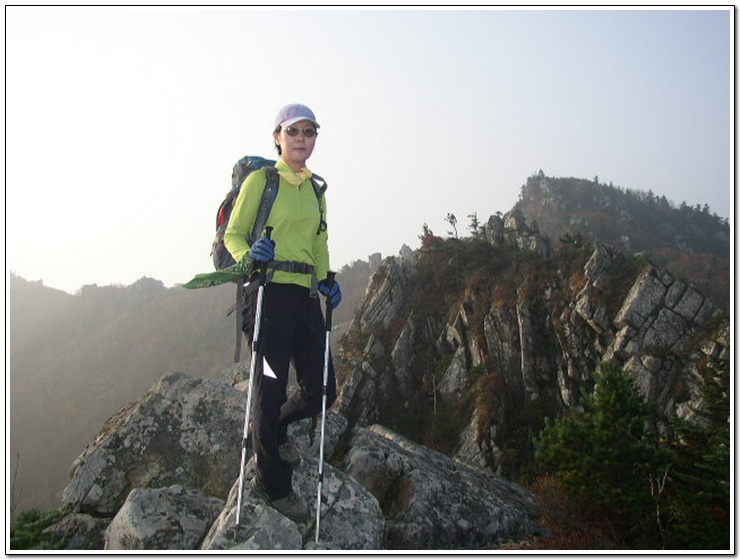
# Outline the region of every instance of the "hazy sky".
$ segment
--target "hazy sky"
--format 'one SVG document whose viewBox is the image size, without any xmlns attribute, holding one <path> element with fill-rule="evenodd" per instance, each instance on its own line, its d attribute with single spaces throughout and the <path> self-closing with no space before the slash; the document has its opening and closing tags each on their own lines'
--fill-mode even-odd
<svg viewBox="0 0 740 560">
<path fill-rule="evenodd" d="M 215 226 L 215 210 L 229 187 L 232 164 L 246 153 L 274 157 L 271 134 L 277 110 L 287 102 L 309 104 L 322 126 L 310 167 L 329 181 L 328 202 L 332 264 L 335 269 L 375 252 L 393 256 L 404 243 L 416 249 L 424 222 L 437 234 L 447 233 L 446 213 L 457 214 L 460 230 L 467 230 L 468 215 L 476 212 L 480 220 L 512 208 L 527 177 L 541 169 L 549 176 L 586 178 L 664 196 L 676 203 L 708 204 L 712 212 L 731 219 L 733 149 L 731 52 L 735 42 L 731 10 L 406 10 L 93 7 L 6 7 L 6 268 L 26 278 L 73 293 L 85 284 L 127 284 L 148 275 L 170 286 L 212 269 L 209 253 Z"/>
</svg>

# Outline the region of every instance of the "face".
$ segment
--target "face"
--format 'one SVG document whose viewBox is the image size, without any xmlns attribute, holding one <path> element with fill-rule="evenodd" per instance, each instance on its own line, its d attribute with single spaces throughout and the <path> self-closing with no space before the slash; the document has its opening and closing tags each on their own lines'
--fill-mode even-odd
<svg viewBox="0 0 740 560">
<path fill-rule="evenodd" d="M 292 168 L 297 171 L 305 167 L 306 161 L 312 154 L 317 138 L 316 134 L 310 137 L 306 136 L 304 131 L 309 130 L 317 131 L 315 124 L 309 120 L 303 120 L 286 127 L 281 127 L 280 131 L 274 134 L 275 142 L 280 145 L 282 152 L 282 159 Z M 288 133 L 296 130 L 299 132 L 293 137 Z"/>
</svg>

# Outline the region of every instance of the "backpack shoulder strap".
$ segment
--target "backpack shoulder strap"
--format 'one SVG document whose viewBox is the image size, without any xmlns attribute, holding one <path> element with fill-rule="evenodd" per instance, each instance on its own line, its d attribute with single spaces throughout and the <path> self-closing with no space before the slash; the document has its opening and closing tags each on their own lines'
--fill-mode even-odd
<svg viewBox="0 0 740 560">
<path fill-rule="evenodd" d="M 258 165 L 264 165 L 266 176 L 266 182 L 252 231 L 247 237 L 247 241 L 251 245 L 260 237 L 268 219 L 273 204 L 277 196 L 279 184 L 278 170 L 268 164 L 273 162 L 259 158 Z M 241 347 L 241 338 L 243 334 L 243 314 L 242 310 L 245 303 L 245 289 L 244 284 L 246 277 L 237 280 L 236 302 L 234 306 L 236 313 L 236 341 L 234 359 L 235 364 L 240 361 Z M 232 191 L 238 193 L 242 181 L 238 178 Z M 248 158 L 242 158 L 238 165 Z"/>
<path fill-rule="evenodd" d="M 325 220 L 325 216 L 323 204 L 323 196 L 328 187 L 326 181 L 321 177 L 314 174 L 311 178 L 311 182 L 318 201 L 320 216 L 320 220 L 319 227 L 316 233 L 317 235 L 327 230 L 327 224 Z"/>
<path fill-rule="evenodd" d="M 252 231 L 247 240 L 250 245 L 259 239 L 266 224 L 273 204 L 277 196 L 279 185 L 279 176 L 276 168 L 272 167 L 264 167 L 267 179 Z"/>
</svg>

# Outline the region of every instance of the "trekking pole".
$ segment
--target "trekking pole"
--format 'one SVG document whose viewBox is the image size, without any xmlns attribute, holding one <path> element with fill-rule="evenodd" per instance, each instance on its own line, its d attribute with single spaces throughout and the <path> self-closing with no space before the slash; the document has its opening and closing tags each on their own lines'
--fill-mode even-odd
<svg viewBox="0 0 740 560">
<path fill-rule="evenodd" d="M 267 275 L 267 262 L 262 262 L 260 266 L 259 279 L 255 316 L 255 321 L 252 340 L 252 348 L 249 383 L 241 452 L 241 461 L 238 491 L 238 497 L 236 517 L 236 527 L 240 522 L 240 516 L 243 490 L 244 474 L 246 463 L 246 459 L 253 390 L 256 369 L 259 359 L 261 320 L 264 291 Z M 273 227 L 265 227 L 265 236 L 270 240 Z"/>
<path fill-rule="evenodd" d="M 326 329 L 324 361 L 322 397 L 322 415 L 320 437 L 320 451 L 318 473 L 318 484 L 317 501 L 316 522 L 315 543 L 319 543 L 320 520 L 322 491 L 323 473 L 323 454 L 325 430 L 327 390 L 330 350 L 330 335 L 332 327 L 332 312 L 333 308 L 331 302 L 327 296 L 326 309 Z M 335 280 L 335 272 L 328 271 L 326 282 L 329 288 L 333 287 Z"/>
</svg>

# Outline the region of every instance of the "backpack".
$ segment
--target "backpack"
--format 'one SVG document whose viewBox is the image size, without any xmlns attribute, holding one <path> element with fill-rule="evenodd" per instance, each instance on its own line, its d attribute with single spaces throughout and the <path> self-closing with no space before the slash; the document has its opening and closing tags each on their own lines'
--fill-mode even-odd
<svg viewBox="0 0 740 560">
<path fill-rule="evenodd" d="M 256 156 L 244 156 L 234 166 L 232 172 L 232 186 L 219 207 L 216 216 L 216 234 L 212 245 L 211 254 L 215 268 L 219 270 L 234 265 L 235 261 L 224 245 L 224 234 L 229 222 L 234 203 L 240 191 L 243 182 L 249 174 L 259 169 L 265 169 L 267 180 L 252 231 L 246 236 L 250 246 L 260 237 L 269 217 L 272 206 L 277 196 L 279 187 L 279 175 L 275 167 L 276 161 Z M 241 338 L 242 332 L 250 339 L 252 333 L 256 303 L 254 290 L 245 290 L 244 281 L 237 281 L 236 303 L 227 310 L 227 316 L 237 310 L 236 319 L 237 327 L 234 363 L 239 362 L 241 350 Z M 315 175 L 310 179 L 319 204 L 320 220 L 317 235 L 326 229 L 322 199 L 327 187 L 326 182 L 320 177 Z M 301 263 L 275 263 L 277 264 L 296 265 Z"/>
<path fill-rule="evenodd" d="M 225 246 L 223 237 L 236 199 L 239 193 L 242 183 L 250 173 L 259 169 L 266 169 L 267 179 L 253 229 L 246 238 L 251 246 L 261 235 L 269 216 L 273 204 L 278 194 L 279 182 L 279 176 L 274 166 L 276 161 L 256 156 L 245 156 L 235 164 L 232 173 L 232 187 L 218 208 L 216 219 L 216 234 L 212 245 L 211 254 L 215 268 L 219 270 L 234 265 L 235 261 Z M 327 226 L 324 217 L 322 198 L 327 187 L 326 182 L 320 177 L 315 175 L 310 179 L 319 204 L 320 222 L 317 234 L 325 231 Z"/>
<path fill-rule="evenodd" d="M 254 171 L 264 168 L 270 168 L 274 169 L 275 161 L 255 156 L 244 156 L 234 166 L 232 172 L 232 187 L 219 206 L 216 216 L 216 234 L 212 245 L 211 254 L 215 269 L 220 270 L 231 266 L 236 263 L 224 244 L 224 234 L 230 218 L 234 203 L 240 191 L 241 186 L 245 178 Z M 268 186 L 270 183 L 272 174 L 268 172 Z M 265 191 L 269 190 L 266 185 Z"/>
</svg>

